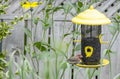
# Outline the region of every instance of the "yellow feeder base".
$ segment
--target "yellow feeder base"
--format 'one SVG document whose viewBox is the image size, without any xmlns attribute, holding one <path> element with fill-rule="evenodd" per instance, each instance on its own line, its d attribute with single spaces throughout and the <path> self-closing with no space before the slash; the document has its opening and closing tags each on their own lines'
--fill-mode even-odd
<svg viewBox="0 0 120 79">
<path fill-rule="evenodd" d="M 84 68 L 98 68 L 109 64 L 109 60 L 105 59 L 103 59 L 101 64 L 95 65 L 88 65 L 82 64 L 82 62 L 78 64 L 76 64 L 76 66 Z"/>
</svg>

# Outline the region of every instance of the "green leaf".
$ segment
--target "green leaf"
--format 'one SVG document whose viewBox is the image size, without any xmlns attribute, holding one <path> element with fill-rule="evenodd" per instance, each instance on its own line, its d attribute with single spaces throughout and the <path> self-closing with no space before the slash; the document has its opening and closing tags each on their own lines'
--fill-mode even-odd
<svg viewBox="0 0 120 79">
<path fill-rule="evenodd" d="M 120 14 L 118 13 L 116 13 L 115 18 L 118 20 L 120 20 Z"/>
<path fill-rule="evenodd" d="M 50 12 L 52 9 L 46 9 L 46 13 Z"/>
<path fill-rule="evenodd" d="M 64 38 L 71 34 L 72 33 L 68 33 L 64 34 L 63 38 Z"/>
<path fill-rule="evenodd" d="M 45 20 L 46 22 L 49 18 L 49 13 L 46 12 L 45 16 Z"/>
<path fill-rule="evenodd" d="M 0 52 L 0 58 L 5 58 L 6 56 L 6 52 Z"/>
<path fill-rule="evenodd" d="M 61 70 L 62 69 L 66 69 L 67 67 L 67 63 L 66 62 L 62 62 L 60 65 Z"/>
<path fill-rule="evenodd" d="M 25 47 L 26 52 L 30 53 L 30 45 L 28 45 L 26 46 Z"/>
<path fill-rule="evenodd" d="M 8 2 L 8 0 L 5 0 L 5 2 Z"/>
<path fill-rule="evenodd" d="M 106 49 L 106 51 L 105 55 L 110 54 L 108 53 L 112 53 L 112 50 L 108 49 Z"/>
<path fill-rule="evenodd" d="M 36 47 L 41 51 L 47 51 L 47 49 L 45 45 L 41 42 L 35 42 L 34 45 Z"/>
<path fill-rule="evenodd" d="M 63 9 L 63 7 L 59 6 L 60 7 L 55 7 L 53 10 L 53 12 L 55 12 L 61 9 Z"/>
<path fill-rule="evenodd" d="M 77 8 L 77 13 L 78 13 L 82 10 L 80 8 Z"/>
<path fill-rule="evenodd" d="M 80 9 L 83 5 L 83 3 L 79 1 L 78 2 L 78 6 Z"/>
<path fill-rule="evenodd" d="M 0 10 L 0 15 L 3 14 L 7 13 L 3 10 Z"/>
<path fill-rule="evenodd" d="M 0 70 L 4 70 L 4 68 L 0 66 Z"/>
<path fill-rule="evenodd" d="M 22 16 L 18 19 L 21 21 L 25 18 Z"/>
<path fill-rule="evenodd" d="M 17 24 L 17 22 L 13 21 L 11 21 L 12 26 L 13 25 Z"/>
<path fill-rule="evenodd" d="M 68 3 L 65 3 L 64 7 L 63 5 L 64 13 L 67 14 L 68 14 L 72 8 Z"/>
<path fill-rule="evenodd" d="M 19 76 L 20 74 L 18 70 L 15 72 L 16 73 L 14 74 Z"/>
<path fill-rule="evenodd" d="M 19 18 L 16 16 L 15 16 L 14 20 L 17 22 Z"/>
<path fill-rule="evenodd" d="M 46 20 L 41 20 L 43 29 L 47 30 L 50 26 L 50 23 L 48 22 L 48 18 L 46 22 Z"/>
<path fill-rule="evenodd" d="M 38 17 L 36 18 L 34 18 L 33 21 L 35 25 L 37 25 L 39 21 L 40 18 Z"/>
<path fill-rule="evenodd" d="M 24 31 L 27 36 L 32 39 L 32 33 L 28 28 L 24 28 Z"/>
<path fill-rule="evenodd" d="M 77 51 L 81 50 L 81 44 L 78 44 L 75 49 L 75 51 Z"/>
<path fill-rule="evenodd" d="M 57 51 L 55 49 L 51 47 L 48 43 L 43 42 L 39 41 L 41 42 L 35 42 L 34 45 L 35 46 L 41 51 L 47 51 L 49 49 L 54 50 L 52 51 Z"/>
</svg>

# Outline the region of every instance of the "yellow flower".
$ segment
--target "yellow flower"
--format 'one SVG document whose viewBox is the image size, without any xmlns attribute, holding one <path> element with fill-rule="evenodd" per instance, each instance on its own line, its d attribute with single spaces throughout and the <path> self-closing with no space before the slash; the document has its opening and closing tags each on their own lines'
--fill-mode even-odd
<svg viewBox="0 0 120 79">
<path fill-rule="evenodd" d="M 38 2 L 29 2 L 27 1 L 21 4 L 23 8 L 27 9 L 31 8 L 34 8 L 38 6 Z"/>
</svg>

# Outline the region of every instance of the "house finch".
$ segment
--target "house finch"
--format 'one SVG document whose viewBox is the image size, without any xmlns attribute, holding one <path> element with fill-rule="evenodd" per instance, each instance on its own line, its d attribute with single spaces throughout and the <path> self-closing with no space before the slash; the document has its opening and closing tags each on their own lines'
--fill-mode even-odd
<svg viewBox="0 0 120 79">
<path fill-rule="evenodd" d="M 77 55 L 72 57 L 70 57 L 67 61 L 71 64 L 76 64 L 80 63 L 80 59 L 81 61 L 83 56 L 80 54 Z"/>
</svg>

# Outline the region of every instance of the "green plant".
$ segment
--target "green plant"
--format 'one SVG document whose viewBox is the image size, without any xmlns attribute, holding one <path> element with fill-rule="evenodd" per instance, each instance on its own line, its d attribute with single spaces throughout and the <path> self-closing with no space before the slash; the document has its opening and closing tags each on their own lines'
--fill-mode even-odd
<svg viewBox="0 0 120 79">
<path fill-rule="evenodd" d="M 8 24 L 4 22 L 0 22 L 0 41 L 4 36 L 5 38 L 7 34 L 9 34 L 8 28 L 9 30 L 10 28 L 10 26 L 6 25 Z M 5 14 L 6 14 L 5 9 L 6 9 L 8 5 L 7 6 L 7 1 L 5 1 L 5 4 L 2 4 L 3 1 L 0 1 L 0 15 Z"/>
<path fill-rule="evenodd" d="M 0 15 L 5 14 L 6 14 L 5 10 L 8 6 L 7 2 L 9 1 L 7 0 L 3 0 L 5 1 L 0 0 Z M 3 3 L 4 3 L 4 4 L 3 5 Z"/>
<path fill-rule="evenodd" d="M 0 52 L 0 79 L 6 78 L 5 77 L 5 72 L 4 74 L 6 67 L 7 69 L 8 62 L 7 64 L 6 57 L 6 52 Z"/>
<path fill-rule="evenodd" d="M 15 17 L 14 20 L 13 20 L 10 22 L 9 23 L 5 22 L 0 22 L 0 40 L 1 40 L 6 37 L 6 36 L 11 34 L 11 30 L 13 29 L 13 26 L 23 19 L 23 17 L 17 18 L 19 17 Z"/>
<path fill-rule="evenodd" d="M 105 51 L 106 54 L 104 55 L 107 55 L 109 59 L 110 63 L 110 79 L 112 76 L 112 70 L 111 72 L 112 68 L 111 59 L 111 54 L 115 52 L 111 50 L 113 49 L 112 48 L 115 42 L 119 35 L 120 31 L 120 22 L 119 24 L 120 19 L 120 15 L 119 14 L 115 14 L 117 15 L 113 18 L 113 23 L 110 27 L 109 25 L 109 30 L 112 36 L 112 39 L 111 39 L 107 49 Z"/>
<path fill-rule="evenodd" d="M 64 75 L 65 70 L 67 67 L 67 63 L 64 61 L 63 60 L 67 58 L 66 52 L 68 52 L 68 49 L 70 45 L 71 44 L 67 43 L 62 39 L 62 41 L 60 41 L 60 43 L 55 41 L 54 38 L 55 40 L 54 35 L 51 41 L 51 37 L 46 37 L 46 32 L 52 28 L 53 28 L 53 21 L 54 23 L 53 17 L 54 13 L 63 8 L 60 6 L 56 7 L 52 6 L 49 5 L 51 5 L 53 1 L 49 2 L 46 1 L 47 5 L 44 10 L 42 10 L 45 15 L 43 19 L 42 19 L 38 17 L 33 17 L 32 16 L 34 16 L 33 12 L 34 8 L 31 12 L 30 10 L 31 13 L 31 26 L 28 26 L 32 28 L 30 30 L 27 25 L 24 30 L 26 36 L 25 41 L 28 39 L 30 40 L 30 42 L 26 42 L 25 45 L 25 50 L 24 54 L 22 53 L 19 54 L 21 62 L 19 63 L 15 62 L 14 59 L 14 53 L 15 53 L 14 51 L 12 56 L 10 56 L 9 71 L 9 76 L 8 78 L 12 79 L 16 76 L 21 77 L 19 78 L 25 79 L 32 75 L 32 77 L 33 79 L 35 78 L 42 79 L 40 78 L 51 79 L 58 79 L 60 76 L 60 79 L 62 79 Z M 38 21 L 40 21 L 42 22 L 42 26 L 44 31 L 41 36 L 43 36 L 41 40 L 37 41 L 35 41 L 36 28 L 38 27 Z M 42 72 L 38 71 L 41 70 L 38 68 L 42 65 L 39 65 L 39 61 L 40 62 L 44 63 L 44 68 Z M 27 67 L 28 67 L 25 63 L 27 61 L 28 64 L 29 62 L 29 66 L 31 69 L 30 73 L 29 74 L 26 68 Z M 17 69 L 16 75 L 15 76 L 14 70 L 13 72 L 12 66 L 16 65 Z M 35 32 L 33 33 L 32 34 L 33 28 L 35 28 Z M 51 42 L 54 41 L 53 43 L 55 43 L 52 46 Z M 44 74 L 43 78 L 42 75 L 40 74 Z M 48 38 L 50 40 L 45 40 Z M 48 34 L 51 35 L 51 33 Z M 27 76 L 25 75 L 26 73 L 27 75 Z M 28 54 L 28 58 L 27 56 Z M 37 61 L 37 65 L 36 63 Z M 53 64 L 54 62 L 54 66 Z M 61 73 L 62 71 L 62 75 Z"/>
<path fill-rule="evenodd" d="M 14 25 L 23 19 L 22 17 L 18 18 L 19 17 L 15 17 L 13 21 L 12 19 L 12 21 L 8 23 L 8 22 L 3 21 L 3 19 L 1 19 L 0 26 L 0 43 L 2 39 L 6 37 L 8 37 L 6 36 L 11 34 L 11 30 L 12 30 Z M 8 67 L 7 64 L 8 66 L 8 61 L 6 61 L 6 56 L 7 58 L 6 52 L 1 52 L 1 49 L 0 51 L 0 79 L 6 79 L 6 70 L 7 72 L 6 68 Z M 8 2 L 7 4 L 8 0 L 3 0 L 5 1 L 0 1 L 0 15 L 6 14 L 5 10 L 8 6 Z M 4 3 L 4 4 L 3 5 L 3 3 Z"/>
</svg>

